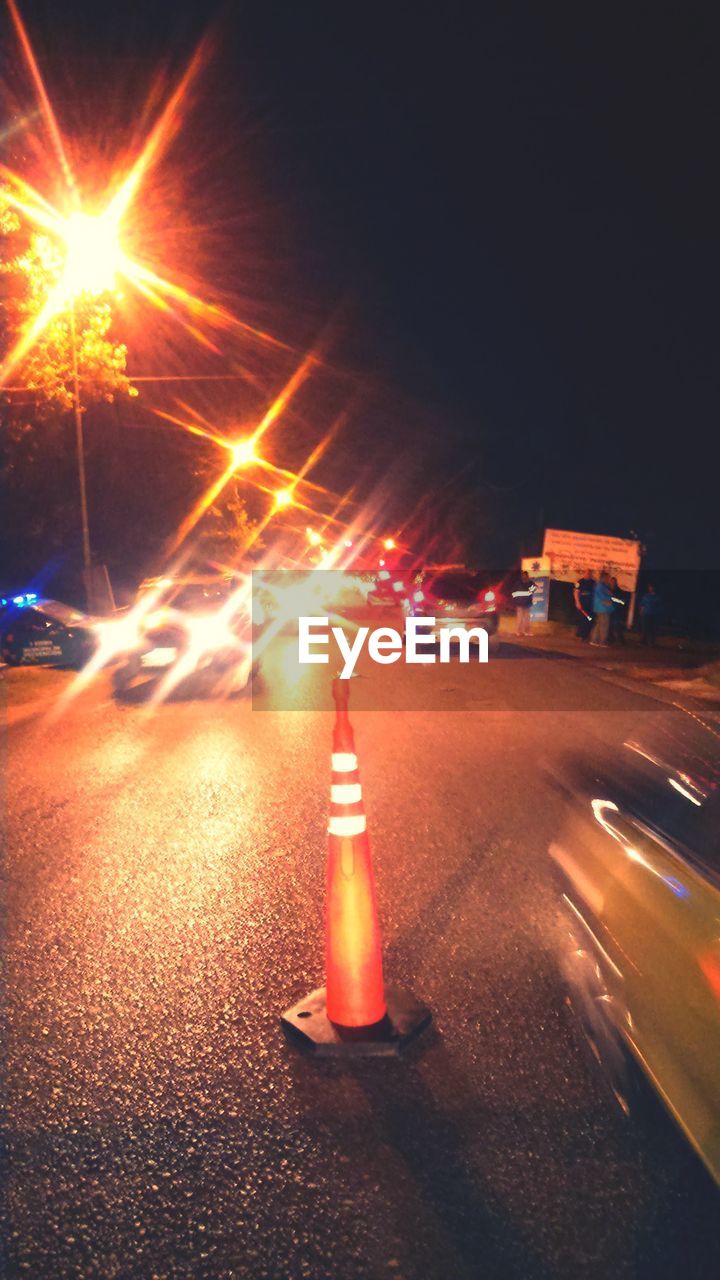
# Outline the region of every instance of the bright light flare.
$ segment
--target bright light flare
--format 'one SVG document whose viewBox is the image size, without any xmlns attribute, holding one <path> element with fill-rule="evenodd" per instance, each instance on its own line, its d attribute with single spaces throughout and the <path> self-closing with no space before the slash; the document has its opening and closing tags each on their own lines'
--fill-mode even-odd
<svg viewBox="0 0 720 1280">
<path fill-rule="evenodd" d="M 254 460 L 265 468 L 276 471 L 270 464 L 255 456 L 255 445 L 284 412 L 292 399 L 308 377 L 317 360 L 316 353 L 310 352 L 304 357 L 264 415 L 250 438 L 240 442 L 220 441 L 230 452 L 230 463 L 198 500 L 189 514 L 181 524 L 170 547 L 170 553 L 174 552 L 188 536 L 211 506 L 216 502 L 237 470 L 236 450 L 240 450 L 240 458 L 249 459 L 251 446 Z M 281 498 L 279 503 L 273 507 L 269 516 L 259 523 L 249 537 L 244 549 L 246 553 L 263 531 L 272 515 L 278 510 L 290 504 Z M 315 449 L 304 469 L 297 475 L 297 481 L 303 478 L 310 464 L 320 456 L 325 446 L 323 441 Z M 281 489 L 280 493 L 290 492 L 290 501 L 294 502 L 293 491 Z M 261 485 L 257 485 L 262 491 L 273 492 Z M 182 425 L 181 419 L 170 419 Z M 331 432 L 324 439 L 330 439 Z"/>
<path fill-rule="evenodd" d="M 286 509 L 293 504 L 293 492 L 289 489 L 283 489 L 275 492 L 274 497 L 274 503 L 276 510 Z"/>
<path fill-rule="evenodd" d="M 73 212 L 65 221 L 63 232 L 66 250 L 66 256 L 59 290 L 68 298 L 75 298 L 83 294 L 98 295 L 116 290 L 119 275 L 127 269 L 127 260 L 121 248 L 119 222 L 111 209 L 98 216 L 82 211 Z"/>
<path fill-rule="evenodd" d="M 185 616 L 182 620 L 188 639 L 187 646 L 159 683 L 148 705 L 153 708 L 168 698 L 179 685 L 208 669 L 212 669 L 216 679 L 216 690 L 219 694 L 223 689 L 229 693 L 244 686 L 249 677 L 251 662 L 251 650 L 249 640 L 249 612 L 244 619 L 238 606 L 240 596 L 244 601 L 249 593 L 246 585 L 221 609 L 213 613 Z M 215 671 L 213 660 L 220 653 L 227 654 L 227 662 Z M 230 622 L 235 615 L 235 624 Z"/>
<path fill-rule="evenodd" d="M 142 597 L 128 613 L 96 621 L 93 627 L 98 643 L 95 653 L 56 702 L 46 718 L 47 723 L 54 723 L 75 699 L 87 688 L 103 669 L 122 656 L 135 650 L 139 644 L 147 618 L 156 607 L 162 591 L 168 580 L 164 579 L 147 592 Z"/>
<path fill-rule="evenodd" d="M 230 450 L 233 463 L 236 468 L 251 465 L 258 462 L 259 459 L 255 451 L 255 442 L 253 438 L 249 438 L 230 445 Z"/>
<path fill-rule="evenodd" d="M 189 638 L 189 652 L 196 665 L 205 657 L 225 649 L 237 649 L 240 643 L 238 637 L 228 624 L 221 611 L 215 614 L 192 616 L 185 620 Z"/>
<path fill-rule="evenodd" d="M 134 612 L 113 620 L 96 622 L 94 630 L 99 642 L 98 649 L 93 662 L 99 667 L 103 666 L 121 654 L 135 649 L 139 643 L 140 633 L 140 617 Z"/>
<path fill-rule="evenodd" d="M 0 365 L 0 386 L 7 384 L 9 378 L 56 316 L 64 312 L 78 296 L 115 292 L 120 281 L 127 281 L 162 311 L 171 314 L 198 342 L 216 352 L 220 350 L 200 327 L 200 323 L 215 329 L 235 329 L 265 343 L 287 350 L 287 345 L 238 319 L 224 307 L 208 302 L 125 253 L 121 244 L 121 225 L 132 213 L 150 169 L 156 165 L 181 126 L 190 101 L 191 90 L 209 58 L 210 41 L 202 40 L 149 130 L 131 164 L 111 182 L 104 211 L 100 215 L 83 208 L 81 195 L 65 149 L 64 140 L 16 1 L 8 0 L 12 21 L 37 94 L 41 116 L 51 138 L 68 195 L 57 209 L 19 175 L 0 165 L 4 200 L 38 230 L 47 234 L 58 244 L 64 263 L 58 282 L 48 281 L 48 294 L 37 315 L 26 324 L 15 344 Z M 314 356 L 298 372 L 288 395 L 305 379 L 313 363 Z M 268 410 L 267 425 L 284 409 L 284 401 Z"/>
<path fill-rule="evenodd" d="M 308 615 L 327 615 L 333 624 L 337 623 L 354 633 L 358 624 L 352 620 L 352 612 L 365 604 L 371 585 L 355 574 L 339 570 L 330 575 L 313 572 L 301 574 L 271 572 L 261 578 L 259 584 L 264 600 L 263 615 L 264 627 L 261 634 L 253 636 L 253 657 L 256 662 L 267 654 L 273 678 L 278 675 L 291 687 L 302 677 L 302 670 L 298 664 L 293 646 L 282 643 L 272 648 L 273 641 L 280 638 L 284 629 L 296 630 L 298 617 Z"/>
</svg>

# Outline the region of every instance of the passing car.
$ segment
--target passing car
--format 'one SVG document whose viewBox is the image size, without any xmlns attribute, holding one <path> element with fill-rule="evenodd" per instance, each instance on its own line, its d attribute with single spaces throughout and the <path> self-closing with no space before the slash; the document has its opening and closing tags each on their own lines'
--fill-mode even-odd
<svg viewBox="0 0 720 1280">
<path fill-rule="evenodd" d="M 120 651 L 115 653 L 112 683 L 116 694 L 125 694 L 133 687 L 162 683 L 167 692 L 214 694 L 235 692 L 247 685 L 252 673 L 252 631 L 249 594 L 240 578 L 229 575 L 198 575 L 175 578 L 149 579 L 141 585 L 135 607 L 116 624 L 116 635 L 121 638 Z"/>
<path fill-rule="evenodd" d="M 73 607 L 51 599 L 39 598 L 36 593 L 26 592 L 3 600 L 0 606 L 0 658 L 10 666 L 29 665 L 38 666 L 81 667 L 93 656 L 98 642 L 93 620 Z"/>
<path fill-rule="evenodd" d="M 553 770 L 566 799 L 565 823 L 549 850 L 557 879 L 560 922 L 557 943 L 567 1005 L 576 1028 L 623 1112 L 636 1112 L 654 1091 L 715 1178 L 720 1183 L 720 758 L 717 731 L 688 719 L 689 728 L 626 741 L 619 758 L 596 763 L 573 761 Z"/>
</svg>

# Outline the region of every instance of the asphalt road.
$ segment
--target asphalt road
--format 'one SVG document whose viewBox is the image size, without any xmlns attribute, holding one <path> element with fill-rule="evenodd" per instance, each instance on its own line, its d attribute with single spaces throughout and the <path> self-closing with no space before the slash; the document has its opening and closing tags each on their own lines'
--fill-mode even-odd
<svg viewBox="0 0 720 1280">
<path fill-rule="evenodd" d="M 510 645 L 506 663 L 428 668 L 416 711 L 401 668 L 353 681 L 353 716 L 376 866 L 387 976 L 413 988 L 434 1010 L 434 1028 L 407 1059 L 341 1066 L 310 1060 L 284 1041 L 277 1019 L 284 1008 L 322 981 L 322 910 L 331 724 L 326 667 L 313 669 L 300 699 L 307 710 L 262 710 L 245 697 L 222 703 L 180 700 L 156 708 L 114 701 L 105 676 L 57 715 L 46 715 L 72 677 L 49 671 L 28 712 L 11 718 L 7 769 L 7 850 L 4 879 L 6 1164 L 4 1276 L 49 1280 L 75 1278 L 259 1280 L 464 1280 L 477 1277 L 684 1277 L 720 1275 L 717 1192 L 668 1125 L 636 1126 L 615 1113 L 579 1051 L 566 1021 L 552 955 L 554 908 L 546 850 L 559 825 L 559 802 L 540 769 L 548 755 L 620 743 L 641 718 L 672 714 L 645 695 L 628 693 L 579 664 L 522 656 Z M 284 705 L 278 672 L 263 706 Z M 33 673 L 10 672 L 12 699 Z"/>
</svg>

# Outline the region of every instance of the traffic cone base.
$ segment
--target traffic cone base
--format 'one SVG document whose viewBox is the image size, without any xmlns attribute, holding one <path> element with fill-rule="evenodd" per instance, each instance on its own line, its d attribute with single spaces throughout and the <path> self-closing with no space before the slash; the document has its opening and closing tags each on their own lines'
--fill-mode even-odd
<svg viewBox="0 0 720 1280">
<path fill-rule="evenodd" d="M 385 989 L 386 1015 L 372 1026 L 356 1027 L 340 1027 L 327 1017 L 326 988 L 318 988 L 281 1015 L 281 1024 L 291 1042 L 319 1056 L 332 1056 L 338 1058 L 377 1057 L 398 1057 L 431 1021 L 431 1012 L 409 992 L 392 984 L 386 984 Z"/>
</svg>

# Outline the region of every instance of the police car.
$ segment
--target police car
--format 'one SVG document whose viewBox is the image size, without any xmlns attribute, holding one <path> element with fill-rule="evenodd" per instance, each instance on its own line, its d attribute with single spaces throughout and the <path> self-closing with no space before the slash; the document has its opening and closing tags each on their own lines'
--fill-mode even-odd
<svg viewBox="0 0 720 1280">
<path fill-rule="evenodd" d="M 86 615 L 67 605 L 51 599 L 39 598 L 35 592 L 27 592 L 0 599 L 0 656 L 7 665 L 48 665 L 62 667 L 81 667 L 91 658 L 97 648 L 97 638 L 92 620 Z"/>
</svg>

